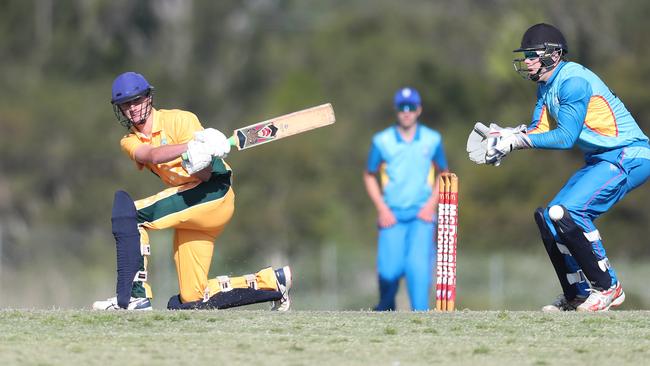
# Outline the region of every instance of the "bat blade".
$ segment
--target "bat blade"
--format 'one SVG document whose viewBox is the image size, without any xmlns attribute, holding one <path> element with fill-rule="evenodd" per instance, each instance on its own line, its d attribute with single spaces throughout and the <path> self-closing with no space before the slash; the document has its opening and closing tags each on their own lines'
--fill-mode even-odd
<svg viewBox="0 0 650 366">
<path fill-rule="evenodd" d="M 332 104 L 328 103 L 270 119 L 262 122 L 257 123 L 235 130 L 229 140 L 232 146 L 236 146 L 240 150 L 258 146 L 266 143 L 328 125 L 335 123 L 335 116 Z"/>
</svg>

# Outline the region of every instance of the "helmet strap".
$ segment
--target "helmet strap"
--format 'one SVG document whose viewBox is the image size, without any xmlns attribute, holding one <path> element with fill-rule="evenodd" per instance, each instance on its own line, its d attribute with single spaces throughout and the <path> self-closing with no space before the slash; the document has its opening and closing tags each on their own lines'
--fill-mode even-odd
<svg viewBox="0 0 650 366">
<path fill-rule="evenodd" d="M 543 75 L 553 70 L 559 63 L 562 58 L 562 50 L 550 49 L 547 45 L 544 55 L 540 56 L 540 67 L 535 75 L 531 75 L 531 80 L 537 82 L 541 77 Z M 554 60 L 554 55 L 557 51 L 557 60 Z"/>
</svg>

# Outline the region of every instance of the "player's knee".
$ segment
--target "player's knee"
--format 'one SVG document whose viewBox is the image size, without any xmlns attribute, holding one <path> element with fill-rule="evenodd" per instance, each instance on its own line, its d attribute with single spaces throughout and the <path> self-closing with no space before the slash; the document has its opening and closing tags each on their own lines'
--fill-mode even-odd
<svg viewBox="0 0 650 366">
<path fill-rule="evenodd" d="M 583 210 L 577 205 L 573 203 L 569 202 L 564 202 L 560 203 L 556 203 L 549 206 L 546 210 L 551 221 L 552 222 L 556 222 L 564 218 L 567 219 L 569 218 L 580 217 L 583 215 Z"/>
<path fill-rule="evenodd" d="M 556 229 L 560 235 L 564 233 L 575 232 L 579 232 L 586 233 L 587 231 L 577 224 L 577 222 L 573 217 L 580 217 L 580 214 L 574 210 L 562 204 L 557 204 L 559 205 L 554 205 L 548 208 L 548 215 L 551 220 L 553 225 Z M 591 239 L 587 238 L 591 241 L 596 241 Z"/>
<path fill-rule="evenodd" d="M 557 232 L 568 251 L 575 259 L 593 287 L 602 289 L 606 289 L 610 287 L 612 279 L 609 270 L 609 261 L 605 256 L 597 253 L 594 249 L 594 245 L 598 245 L 601 239 L 598 230 L 587 231 L 580 227 L 574 219 L 573 214 L 564 205 L 555 205 L 549 208 L 549 215 Z"/>
</svg>

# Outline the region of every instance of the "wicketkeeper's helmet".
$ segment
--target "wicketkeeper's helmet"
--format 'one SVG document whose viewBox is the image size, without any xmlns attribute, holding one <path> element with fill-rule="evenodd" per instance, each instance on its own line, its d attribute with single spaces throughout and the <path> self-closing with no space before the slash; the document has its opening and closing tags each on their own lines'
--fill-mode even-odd
<svg viewBox="0 0 650 366">
<path fill-rule="evenodd" d="M 558 51 L 561 59 L 568 53 L 568 48 L 566 40 L 564 36 L 559 29 L 551 25 L 543 23 L 539 23 L 532 26 L 525 32 L 522 38 L 520 47 L 512 51 L 515 52 L 524 52 L 524 58 L 515 59 L 513 63 L 516 71 L 525 78 L 536 81 L 545 73 L 552 70 L 559 62 L 559 60 L 553 60 L 552 56 Z M 531 75 L 523 62 L 526 58 L 536 58 L 539 57 L 542 66 L 536 74 Z"/>
</svg>

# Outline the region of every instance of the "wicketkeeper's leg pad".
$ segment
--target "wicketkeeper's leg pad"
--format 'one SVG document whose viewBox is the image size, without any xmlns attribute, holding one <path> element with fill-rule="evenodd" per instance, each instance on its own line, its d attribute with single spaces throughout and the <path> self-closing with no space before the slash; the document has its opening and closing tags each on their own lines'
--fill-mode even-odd
<svg viewBox="0 0 650 366">
<path fill-rule="evenodd" d="M 601 239 L 597 231 L 588 233 L 578 226 L 570 214 L 566 207 L 559 205 L 562 209 L 562 216 L 558 218 L 552 218 L 553 224 L 559 236 L 575 259 L 585 275 L 592 287 L 602 291 L 611 287 L 612 278 L 609 272 L 609 263 L 607 258 L 599 258 L 594 251 L 592 243 Z"/>
<path fill-rule="evenodd" d="M 143 255 L 141 246 L 137 220 L 137 212 L 132 198 L 125 192 L 120 190 L 115 193 L 112 211 L 112 230 L 116 242 L 117 262 L 117 286 L 116 290 L 118 306 L 125 309 L 127 308 L 130 300 L 134 281 L 146 281 L 146 271 L 140 271 L 140 268 L 144 266 L 143 261 Z"/>
<path fill-rule="evenodd" d="M 200 300 L 192 302 L 182 303 L 179 295 L 172 296 L 169 300 L 167 306 L 168 310 L 189 310 L 198 309 L 202 310 L 217 309 L 224 309 L 246 305 L 280 300 L 283 294 L 279 291 L 267 290 L 259 290 L 252 288 L 233 288 L 227 291 L 218 292 L 207 300 Z"/>
<path fill-rule="evenodd" d="M 564 295 L 567 300 L 573 300 L 577 294 L 577 290 L 573 283 L 568 280 L 569 271 L 567 267 L 563 253 L 560 250 L 551 230 L 547 225 L 544 215 L 544 209 L 540 208 L 537 208 L 534 214 L 534 218 L 539 230 L 545 248 L 561 285 Z"/>
</svg>

